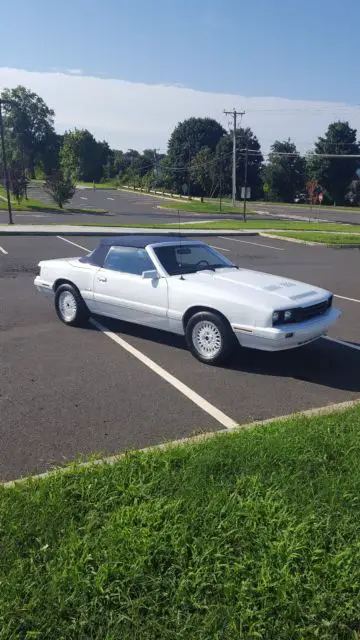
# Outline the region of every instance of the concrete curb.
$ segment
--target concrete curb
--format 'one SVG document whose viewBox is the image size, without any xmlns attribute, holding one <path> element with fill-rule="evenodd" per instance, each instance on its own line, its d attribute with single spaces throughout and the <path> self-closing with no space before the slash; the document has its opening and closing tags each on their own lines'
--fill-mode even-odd
<svg viewBox="0 0 360 640">
<path fill-rule="evenodd" d="M 181 230 L 174 228 L 169 229 L 118 227 L 103 227 L 55 225 L 29 225 L 2 227 L 0 225 L 0 236 L 55 236 L 60 234 L 71 236 L 93 236 L 130 235 L 167 235 L 202 236 L 202 237 L 223 235 L 228 236 L 259 236 L 258 230 L 252 231 L 231 230 L 195 229 L 181 227 Z"/>
<path fill-rule="evenodd" d="M 358 244 L 350 244 L 346 243 L 342 244 L 336 244 L 308 241 L 290 237 L 271 234 L 264 232 L 258 234 L 263 237 L 271 238 L 285 241 L 315 247 L 322 247 L 335 249 L 350 248 L 360 248 L 360 236 Z M 321 233 L 333 233 L 337 235 L 336 232 L 318 232 Z"/>
<path fill-rule="evenodd" d="M 277 421 L 283 421 L 302 416 L 306 417 L 326 415 L 340 412 L 360 404 L 360 399 L 348 401 L 302 411 L 250 423 L 240 424 L 234 428 L 223 429 L 211 432 L 207 432 L 181 439 L 163 443 L 140 449 L 134 449 L 133 452 L 150 452 L 156 450 L 165 450 L 180 446 L 183 446 L 211 439 L 221 434 L 230 434 L 245 429 L 249 429 L 273 423 Z M 6 482 L 0 482 L 0 486 L 6 488 L 13 488 L 19 484 L 44 479 L 48 476 L 72 472 L 72 467 L 70 466 L 53 469 L 49 471 L 39 474 L 25 477 Z M 112 465 L 124 458 L 130 452 L 125 452 L 120 454 L 88 461 L 76 465 L 78 469 L 89 468 L 99 465 Z"/>
<path fill-rule="evenodd" d="M 176 194 L 172 195 L 169 193 L 162 193 L 149 192 L 144 190 L 142 191 L 138 188 L 134 189 L 131 187 L 121 186 L 123 187 L 117 187 L 116 190 L 128 193 L 133 193 L 134 195 L 147 196 L 160 199 L 165 200 L 182 203 L 189 201 L 190 202 L 201 202 L 201 198 L 194 197 L 189 200 L 185 196 L 180 198 L 180 194 Z"/>
<path fill-rule="evenodd" d="M 323 243 L 320 243 L 303 240 L 288 237 L 284 236 L 275 235 L 270 233 L 261 232 L 259 235 L 263 237 L 276 239 L 280 240 L 284 240 L 289 242 L 311 246 L 322 246 L 326 247 L 327 245 Z"/>
</svg>

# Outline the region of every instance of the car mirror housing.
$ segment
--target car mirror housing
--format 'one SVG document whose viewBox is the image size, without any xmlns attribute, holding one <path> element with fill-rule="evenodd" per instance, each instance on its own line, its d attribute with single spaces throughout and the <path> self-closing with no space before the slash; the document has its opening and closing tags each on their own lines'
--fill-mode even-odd
<svg viewBox="0 0 360 640">
<path fill-rule="evenodd" d="M 150 279 L 152 280 L 159 279 L 159 274 L 156 269 L 152 269 L 154 270 L 147 270 L 142 273 L 142 278 L 145 279 Z"/>
</svg>

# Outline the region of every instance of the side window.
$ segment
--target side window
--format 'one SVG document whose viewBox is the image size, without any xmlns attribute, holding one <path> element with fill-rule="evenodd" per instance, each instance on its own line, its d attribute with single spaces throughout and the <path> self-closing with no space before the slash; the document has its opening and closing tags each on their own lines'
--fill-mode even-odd
<svg viewBox="0 0 360 640">
<path fill-rule="evenodd" d="M 143 272 L 147 270 L 151 270 L 155 268 L 151 259 L 144 249 L 130 247 L 112 246 L 107 255 L 104 264 L 104 268 L 107 269 L 135 275 L 142 275 Z"/>
</svg>

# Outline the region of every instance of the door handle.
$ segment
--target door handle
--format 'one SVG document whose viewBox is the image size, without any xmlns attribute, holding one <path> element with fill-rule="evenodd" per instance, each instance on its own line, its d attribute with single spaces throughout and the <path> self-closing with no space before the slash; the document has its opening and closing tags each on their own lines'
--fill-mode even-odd
<svg viewBox="0 0 360 640">
<path fill-rule="evenodd" d="M 107 280 L 106 276 L 98 276 L 98 281 L 103 282 L 107 282 Z"/>
</svg>

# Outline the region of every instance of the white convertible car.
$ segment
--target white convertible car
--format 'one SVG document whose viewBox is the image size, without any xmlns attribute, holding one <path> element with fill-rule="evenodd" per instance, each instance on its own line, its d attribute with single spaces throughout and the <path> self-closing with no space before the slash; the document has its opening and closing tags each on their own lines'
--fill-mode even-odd
<svg viewBox="0 0 360 640">
<path fill-rule="evenodd" d="M 184 335 L 191 351 L 200 361 L 213 364 L 224 360 L 230 354 L 236 338 L 241 346 L 270 351 L 276 351 L 299 347 L 323 336 L 340 316 L 340 311 L 332 306 L 333 296 L 326 290 L 289 279 L 237 267 L 215 249 L 201 241 L 184 239 L 184 237 L 127 235 L 103 239 L 95 250 L 85 257 L 46 260 L 39 263 L 39 271 L 34 283 L 39 291 L 54 294 L 56 313 L 65 324 L 78 325 L 86 321 L 90 314 L 97 314 Z"/>
</svg>

